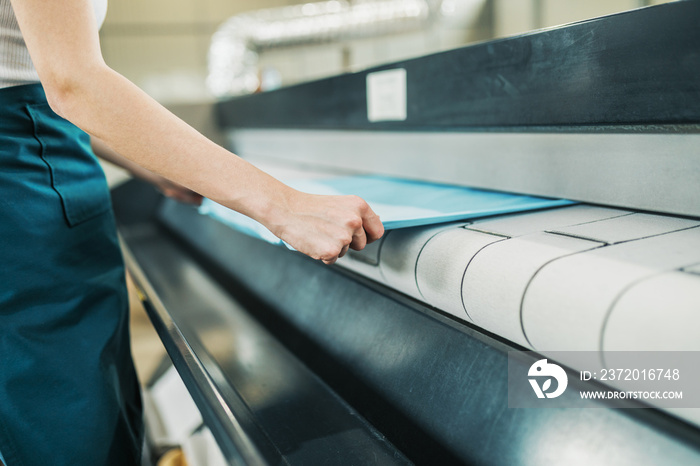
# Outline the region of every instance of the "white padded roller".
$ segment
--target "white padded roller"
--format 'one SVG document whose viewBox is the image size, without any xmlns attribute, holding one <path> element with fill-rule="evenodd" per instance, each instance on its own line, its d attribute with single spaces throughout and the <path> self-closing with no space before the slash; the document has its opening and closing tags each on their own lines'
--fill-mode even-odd
<svg viewBox="0 0 700 466">
<path fill-rule="evenodd" d="M 564 227 L 602 220 L 631 214 L 623 210 L 584 205 L 573 206 L 511 215 L 478 221 L 467 227 L 472 230 L 512 237 Z"/>
<path fill-rule="evenodd" d="M 603 341 L 602 346 L 604 351 L 700 351 L 700 275 L 676 271 L 654 276 L 636 283 L 623 294 L 612 308 L 603 331 Z M 667 412 L 700 426 L 700 408 L 665 408 Z M 618 367 L 614 357 L 619 353 L 606 353 L 606 363 L 611 367 Z M 687 365 L 689 361 L 682 361 Z"/>
<path fill-rule="evenodd" d="M 466 271 L 463 282 L 462 295 L 466 312 L 474 323 L 488 330 L 523 346 L 529 346 L 522 329 L 520 313 L 522 299 L 529 282 L 539 269 L 547 263 L 557 258 L 602 246 L 602 243 L 546 233 L 533 234 L 494 243 L 485 247 L 473 258 Z"/>
<path fill-rule="evenodd" d="M 612 244 L 654 236 L 684 229 L 700 226 L 700 222 L 683 218 L 638 213 L 592 222 L 555 229 L 551 231 L 577 237 Z"/>
<path fill-rule="evenodd" d="M 421 251 L 430 238 L 442 231 L 457 228 L 465 223 L 457 224 L 452 223 L 432 226 L 401 229 L 388 232 L 380 253 L 380 268 L 383 281 L 389 286 L 419 300 L 423 300 L 416 283 L 416 264 Z"/>
<path fill-rule="evenodd" d="M 654 276 L 636 283 L 621 295 L 609 314 L 603 333 L 603 351 L 700 351 L 700 275 L 696 275 L 677 271 Z"/>
<path fill-rule="evenodd" d="M 522 312 L 523 325 L 527 338 L 533 347 L 539 350 L 574 351 L 596 351 L 601 349 L 601 333 L 606 316 L 618 297 L 636 283 L 658 274 L 696 263 L 700 260 L 700 227 L 605 247 L 556 260 L 543 267 L 533 279 L 524 296 Z"/>
<path fill-rule="evenodd" d="M 468 319 L 462 303 L 461 287 L 464 274 L 471 259 L 486 245 L 506 239 L 504 237 L 468 230 L 464 228 L 454 228 L 439 233 L 429 240 L 419 255 L 416 270 L 416 279 L 419 290 L 425 301 L 431 305 L 456 316 L 462 319 Z"/>
<path fill-rule="evenodd" d="M 336 263 L 338 265 L 374 280 L 381 282 L 382 278 L 379 266 L 379 255 L 384 242 L 386 239 L 386 235 L 375 242 L 366 245 L 364 249 L 360 251 L 349 250 L 345 256 L 339 259 Z"/>
</svg>

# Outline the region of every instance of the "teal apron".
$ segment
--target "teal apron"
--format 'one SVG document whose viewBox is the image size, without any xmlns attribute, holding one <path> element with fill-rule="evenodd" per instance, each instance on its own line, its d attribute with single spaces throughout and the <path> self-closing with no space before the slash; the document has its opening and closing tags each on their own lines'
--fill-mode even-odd
<svg viewBox="0 0 700 466">
<path fill-rule="evenodd" d="M 7 466 L 60 465 L 82 466 L 139 464 L 143 432 L 139 389 L 130 353 L 128 323 L 128 304 L 123 266 L 108 191 L 102 171 L 90 149 L 89 136 L 50 110 L 40 84 L 0 88 L 0 451 Z"/>
</svg>

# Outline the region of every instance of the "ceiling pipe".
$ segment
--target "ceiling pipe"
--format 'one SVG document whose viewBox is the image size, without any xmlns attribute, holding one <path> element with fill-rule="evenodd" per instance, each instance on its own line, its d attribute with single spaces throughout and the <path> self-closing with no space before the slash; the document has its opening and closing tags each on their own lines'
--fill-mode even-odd
<svg viewBox="0 0 700 466">
<path fill-rule="evenodd" d="M 263 50 L 283 46 L 333 42 L 341 40 L 363 38 L 421 29 L 440 19 L 458 17 L 482 4 L 483 0 L 330 0 L 285 7 L 259 10 L 234 16 L 223 23 L 213 36 L 209 52 L 209 73 L 206 85 L 215 96 L 221 98 L 255 92 L 260 86 L 258 63 L 258 53 Z"/>
</svg>

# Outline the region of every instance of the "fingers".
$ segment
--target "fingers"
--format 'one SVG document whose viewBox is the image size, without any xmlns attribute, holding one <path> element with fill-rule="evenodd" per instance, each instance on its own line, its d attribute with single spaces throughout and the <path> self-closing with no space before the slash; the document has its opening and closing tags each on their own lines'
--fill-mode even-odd
<svg viewBox="0 0 700 466">
<path fill-rule="evenodd" d="M 352 238 L 349 247 L 355 250 L 362 250 L 368 244 L 380 238 L 384 232 L 384 228 L 378 216 L 364 200 L 356 196 L 351 196 L 355 204 L 354 206 L 359 216 L 356 220 L 348 223 L 348 225 L 351 229 Z"/>
<path fill-rule="evenodd" d="M 377 240 L 383 236 L 384 232 L 384 227 L 379 217 L 363 199 L 362 201 L 362 206 L 360 211 L 362 222 L 362 230 L 363 241 L 362 245 L 359 249 L 365 248 L 364 246 Z"/>
<path fill-rule="evenodd" d="M 367 215 L 363 217 L 363 225 L 365 233 L 366 233 L 367 243 L 371 243 L 379 239 L 383 236 L 385 230 L 383 225 L 379 217 L 368 207 L 369 211 Z"/>
<path fill-rule="evenodd" d="M 346 254 L 350 246 L 352 245 L 348 244 L 344 244 L 340 249 L 340 250 L 337 255 L 334 256 L 330 258 L 322 259 L 322 262 L 327 265 L 330 265 L 334 263 L 340 258 L 341 258 L 346 255 Z"/>
<path fill-rule="evenodd" d="M 347 253 L 349 246 L 349 236 L 339 241 L 334 241 L 326 245 L 327 247 L 322 248 L 322 253 L 317 258 L 321 260 L 324 264 L 329 265 L 334 264 L 338 259 L 342 257 Z"/>
<path fill-rule="evenodd" d="M 321 259 L 323 263 L 327 265 L 331 265 L 335 263 L 338 259 L 344 257 L 347 252 L 349 248 L 349 245 L 344 245 L 341 249 L 338 255 L 332 258 L 328 259 Z"/>
<path fill-rule="evenodd" d="M 186 196 L 186 201 L 184 201 L 194 205 L 199 206 L 201 205 L 203 200 L 203 196 L 199 194 L 192 192 Z"/>
<path fill-rule="evenodd" d="M 352 236 L 352 240 L 349 247 L 355 250 L 362 250 L 366 246 L 367 242 L 367 237 L 364 229 L 362 225 L 353 232 Z M 346 245 L 342 250 L 347 251 L 348 245 Z M 341 250 L 340 258 L 344 254 Z"/>
</svg>

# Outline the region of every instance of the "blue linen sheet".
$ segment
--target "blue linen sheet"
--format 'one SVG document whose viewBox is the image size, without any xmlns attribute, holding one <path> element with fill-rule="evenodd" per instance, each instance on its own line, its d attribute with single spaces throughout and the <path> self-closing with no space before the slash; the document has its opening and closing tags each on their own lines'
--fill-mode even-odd
<svg viewBox="0 0 700 466">
<path fill-rule="evenodd" d="M 285 180 L 285 183 L 300 191 L 316 194 L 355 194 L 363 197 L 380 217 L 387 231 L 395 229 L 473 219 L 482 217 L 568 205 L 575 203 L 568 200 L 543 198 L 426 182 L 371 175 Z M 240 231 L 275 244 L 283 243 L 263 226 L 257 222 L 205 198 L 199 212 L 210 216 Z"/>
</svg>

